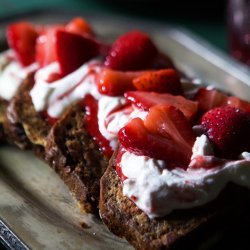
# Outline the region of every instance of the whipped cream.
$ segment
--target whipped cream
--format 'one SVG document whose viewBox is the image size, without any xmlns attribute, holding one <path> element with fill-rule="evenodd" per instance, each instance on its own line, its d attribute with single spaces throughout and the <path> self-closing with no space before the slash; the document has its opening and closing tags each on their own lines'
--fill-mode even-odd
<svg viewBox="0 0 250 250">
<path fill-rule="evenodd" d="M 46 110 L 50 116 L 55 118 L 59 118 L 66 109 L 73 103 L 83 98 L 86 94 L 90 94 L 97 99 L 99 99 L 100 95 L 95 85 L 94 80 L 94 73 L 98 72 L 100 67 L 98 66 L 99 62 L 97 60 L 93 60 L 89 62 L 84 64 L 76 70 L 70 74 L 62 78 L 51 83 L 47 82 L 48 77 L 52 74 L 59 73 L 59 64 L 55 62 L 37 71 L 35 75 L 35 84 L 30 93 L 35 109 L 38 112 Z"/>
<path fill-rule="evenodd" d="M 93 60 L 83 65 L 75 71 L 61 79 L 55 81 L 51 83 L 48 83 L 48 79 L 51 74 L 59 74 L 59 64 L 55 62 L 37 71 L 35 75 L 35 83 L 30 93 L 36 112 L 47 110 L 48 115 L 55 118 L 59 118 L 66 109 L 75 102 L 84 98 L 87 94 L 91 94 L 98 102 L 98 123 L 100 132 L 110 143 L 111 148 L 115 150 L 118 143 L 117 133 L 123 127 L 132 119 L 136 117 L 141 117 L 143 120 L 146 116 L 147 112 L 142 112 L 135 108 L 130 113 L 121 108 L 126 104 L 126 100 L 123 96 L 113 97 L 100 94 L 96 86 L 94 74 L 99 72 L 101 67 L 100 62 L 96 60 Z M 121 111 L 112 112 L 116 110 L 119 110 L 120 107 Z"/>
<path fill-rule="evenodd" d="M 27 67 L 23 67 L 20 63 L 13 59 L 11 50 L 8 50 L 0 55 L 0 97 L 4 99 L 5 100 L 10 101 L 15 94 L 18 88 L 24 79 L 31 73 L 35 71 L 38 67 L 37 63 L 32 64 Z"/>
<path fill-rule="evenodd" d="M 245 187 L 250 187 L 250 154 L 246 152 L 241 154 L 241 159 L 233 161 L 226 160 L 222 161 L 220 165 L 216 165 L 216 167 L 208 169 L 200 168 L 192 168 L 196 161 L 202 157 L 204 164 L 209 164 L 215 160 L 212 155 L 212 148 L 206 136 L 202 135 L 196 139 L 193 150 L 192 160 L 187 170 L 179 168 L 168 170 L 165 162 L 144 156 L 138 156 L 126 151 L 121 158 L 120 165 L 123 173 L 127 178 L 123 184 L 123 194 L 133 200 L 139 208 L 143 210 L 150 218 L 162 217 L 177 209 L 183 209 L 190 208 L 205 204 L 217 197 L 227 183 L 232 182 Z"/>
<path fill-rule="evenodd" d="M 106 139 L 110 141 L 110 145 L 113 150 L 115 150 L 118 144 L 118 140 L 117 135 L 120 129 L 126 125 L 131 120 L 136 117 L 139 117 L 144 120 L 148 112 L 141 111 L 135 107 L 131 107 L 131 110 L 128 112 L 125 108 L 118 111 L 112 112 L 126 104 L 126 99 L 120 96 L 118 97 L 114 97 L 102 96 L 98 103 L 98 119 L 99 129 L 101 133 Z"/>
</svg>

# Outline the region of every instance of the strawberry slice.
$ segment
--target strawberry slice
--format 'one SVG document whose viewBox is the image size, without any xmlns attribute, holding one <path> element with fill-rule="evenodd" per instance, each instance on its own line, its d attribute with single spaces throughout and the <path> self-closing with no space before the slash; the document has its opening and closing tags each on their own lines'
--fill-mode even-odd
<svg viewBox="0 0 250 250">
<path fill-rule="evenodd" d="M 55 49 L 60 68 L 61 73 L 63 76 L 68 74 L 74 71 L 84 63 L 94 57 L 98 55 L 99 51 L 98 45 L 93 40 L 88 37 L 60 30 L 58 30 L 56 34 L 56 45 Z"/>
<path fill-rule="evenodd" d="M 12 48 L 15 53 L 16 58 L 23 66 L 27 66 L 34 62 L 35 60 L 35 48 L 36 40 L 38 36 L 38 33 L 35 27 L 29 23 L 25 22 L 19 22 L 11 24 L 7 28 L 7 39 L 9 47 Z"/>
<path fill-rule="evenodd" d="M 212 109 L 204 114 L 201 120 L 201 123 L 205 131 L 211 142 L 213 142 L 216 151 L 218 155 L 227 158 L 232 158 L 237 157 L 239 153 L 250 150 L 250 113 L 238 108 L 228 106 L 219 107 Z"/>
<path fill-rule="evenodd" d="M 185 151 L 189 158 L 191 157 L 192 146 L 193 146 L 195 140 L 195 136 L 191 126 L 181 111 L 176 108 L 172 106 L 162 105 L 157 105 L 152 107 L 151 107 L 144 123 L 147 129 L 151 132 L 167 138 L 170 137 Z"/>
<path fill-rule="evenodd" d="M 41 67 L 43 67 L 57 60 L 56 47 L 55 49 L 56 39 L 56 34 L 58 30 L 62 30 L 65 28 L 62 26 L 58 25 L 56 26 L 48 26 L 44 27 L 43 31 L 42 31 L 37 40 L 36 47 L 36 60 Z"/>
<path fill-rule="evenodd" d="M 65 31 L 72 32 L 70 33 L 75 33 L 81 35 L 87 35 L 94 36 L 94 32 L 91 26 L 84 18 L 80 17 L 76 17 L 70 21 L 65 27 Z"/>
<path fill-rule="evenodd" d="M 135 88 L 133 84 L 133 79 L 143 74 L 148 71 L 127 71 L 127 72 L 109 69 L 110 68 L 102 68 L 100 72 L 96 77 L 96 82 L 98 89 L 101 94 L 103 94 L 111 96 L 117 96 L 122 95 L 127 91 L 131 90 L 135 90 Z"/>
<path fill-rule="evenodd" d="M 150 107 L 161 104 L 173 106 L 177 108 L 181 111 L 182 111 L 185 116 L 188 120 L 191 120 L 195 115 L 197 111 L 198 107 L 198 102 L 194 101 L 191 101 L 187 99 L 182 96 L 174 96 L 170 94 L 161 94 L 153 92 L 135 91 L 129 91 L 124 94 L 125 98 L 139 108 L 143 110 L 149 110 Z"/>
<path fill-rule="evenodd" d="M 209 110 L 216 107 L 229 105 L 234 107 L 243 109 L 249 112 L 250 112 L 250 103 L 239 98 L 234 96 L 229 96 L 217 90 L 209 90 L 205 88 L 200 88 L 196 94 L 194 98 L 194 100 L 198 101 L 199 103 L 199 109 L 201 114 L 203 114 Z"/>
<path fill-rule="evenodd" d="M 140 70 L 145 69 L 152 68 L 154 60 L 158 54 L 157 49 L 150 38 L 147 34 L 140 31 L 134 30 L 136 31 L 131 31 L 126 33 L 122 35 L 115 41 L 111 47 L 110 51 L 105 60 L 104 65 L 112 69 L 117 70 L 127 71 L 132 70 Z"/>
<path fill-rule="evenodd" d="M 202 114 L 207 111 L 213 108 L 224 105 L 227 99 L 227 95 L 224 94 L 216 90 L 209 90 L 205 88 L 200 88 L 196 94 L 194 98 L 194 100 L 198 101 L 199 105 L 199 109 Z"/>
<path fill-rule="evenodd" d="M 176 95 L 181 94 L 183 93 L 182 88 L 180 81 L 180 79 L 176 71 L 172 69 L 164 69 L 162 70 L 154 71 L 146 73 L 138 77 L 133 80 L 133 84 L 136 88 L 137 90 L 144 91 L 150 91 L 166 93 L 170 93 Z"/>
<path fill-rule="evenodd" d="M 78 105 L 83 106 L 86 111 L 86 113 L 84 117 L 84 125 L 88 132 L 92 137 L 99 147 L 100 150 L 109 158 L 111 158 L 113 151 L 108 140 L 102 135 L 99 129 L 98 120 L 97 115 L 98 117 L 98 104 L 97 100 L 91 95 L 89 94 L 85 96 L 85 98 Z"/>
<path fill-rule="evenodd" d="M 171 166 L 173 164 L 182 166 L 184 165 L 188 166 L 192 152 L 192 145 L 185 141 L 186 136 L 193 144 L 193 134 L 186 127 L 187 121 L 180 111 L 172 107 L 159 107 L 156 109 L 152 108 L 149 112 L 150 113 L 146 119 L 145 123 L 139 118 L 135 118 L 119 131 L 118 136 L 120 142 L 123 147 L 129 151 L 137 155 L 142 155 L 157 159 L 166 161 Z M 169 115 L 170 112 L 177 112 L 181 113 L 177 115 L 173 115 L 174 118 L 178 117 L 179 120 L 175 122 Z M 154 125 L 151 124 L 155 122 L 154 117 L 160 118 L 160 122 Z M 184 128 L 187 132 L 183 133 L 178 131 L 180 128 Z M 184 126 L 180 125 L 184 119 Z M 167 124 L 170 120 L 171 125 L 167 125 Z M 185 138 L 181 137 L 185 134 Z"/>
</svg>

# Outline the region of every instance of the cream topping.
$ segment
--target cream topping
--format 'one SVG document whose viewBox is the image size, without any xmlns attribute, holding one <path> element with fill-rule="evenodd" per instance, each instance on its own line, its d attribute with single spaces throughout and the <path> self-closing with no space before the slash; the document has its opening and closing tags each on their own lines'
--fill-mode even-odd
<svg viewBox="0 0 250 250">
<path fill-rule="evenodd" d="M 30 73 L 35 71 L 38 67 L 37 63 L 32 64 L 27 67 L 24 67 L 19 63 L 15 60 L 12 59 L 12 52 L 13 51 L 9 50 L 0 55 L 0 97 L 4 99 L 5 100 L 10 101 L 15 94 L 18 88 L 22 82 Z"/>
<path fill-rule="evenodd" d="M 120 129 L 126 125 L 129 121 L 136 117 L 140 117 L 142 119 L 146 118 L 147 112 L 143 112 L 136 108 L 135 107 L 131 109 L 131 112 L 126 112 L 125 108 L 120 110 L 121 111 L 111 112 L 125 105 L 126 101 L 124 97 L 115 97 L 101 96 L 103 97 L 99 100 L 98 107 L 98 119 L 99 129 L 101 133 L 106 139 L 110 141 L 110 144 L 113 150 L 115 150 L 118 144 L 118 140 L 117 135 Z"/>
<path fill-rule="evenodd" d="M 97 99 L 99 99 L 101 95 L 99 93 L 95 85 L 94 78 L 94 73 L 99 71 L 98 61 L 93 60 L 89 62 L 84 64 L 76 70 L 70 74 L 62 78 L 51 83 L 48 83 L 47 80 L 50 74 L 59 73 L 59 66 L 57 62 L 55 62 L 37 71 L 35 75 L 35 84 L 30 93 L 34 106 L 37 112 L 47 110 L 48 114 L 52 117 L 56 118 L 60 117 L 65 110 L 67 108 L 73 103 L 83 98 L 87 94 L 91 94 Z"/>
<path fill-rule="evenodd" d="M 215 199 L 228 182 L 233 182 L 244 187 L 250 187 L 250 164 L 249 153 L 245 152 L 241 155 L 241 159 L 234 161 L 224 161 L 218 166 L 214 168 L 208 169 L 201 168 L 195 169 L 191 167 L 197 157 L 203 157 L 204 163 L 211 163 L 215 157 L 211 156 L 211 146 L 205 135 L 197 138 L 193 150 L 192 162 L 187 170 L 177 168 L 169 171 L 163 161 L 157 160 L 144 156 L 138 156 L 126 151 L 122 156 L 120 164 L 123 173 L 127 178 L 123 184 L 123 194 L 135 201 L 136 205 L 146 213 L 151 218 L 162 217 L 177 209 L 183 209 L 190 208 L 205 204 Z"/>
</svg>

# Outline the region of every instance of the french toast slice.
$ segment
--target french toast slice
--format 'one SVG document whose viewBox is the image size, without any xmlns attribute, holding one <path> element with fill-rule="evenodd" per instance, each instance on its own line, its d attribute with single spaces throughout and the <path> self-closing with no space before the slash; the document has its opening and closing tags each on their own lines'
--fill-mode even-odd
<svg viewBox="0 0 250 250">
<path fill-rule="evenodd" d="M 234 246 L 240 247 L 232 249 L 245 249 L 243 243 L 246 241 L 250 226 L 246 226 L 250 220 L 249 212 L 250 204 L 250 191 L 235 185 L 229 185 L 226 190 L 214 201 L 204 206 L 193 209 L 180 210 L 173 212 L 167 216 L 157 219 L 151 219 L 142 211 L 129 199 L 122 194 L 122 183 L 116 172 L 114 167 L 115 159 L 115 154 L 113 158 L 110 162 L 109 166 L 101 179 L 100 204 L 99 203 L 100 212 L 100 216 L 111 232 L 118 236 L 123 237 L 137 249 L 222 249 L 221 246 Z"/>
<path fill-rule="evenodd" d="M 85 111 L 84 108 L 77 104 L 73 105 L 52 128 L 47 138 L 47 143 L 45 149 L 45 161 L 57 172 L 68 187 L 71 192 L 77 199 L 81 208 L 86 212 L 97 213 L 98 211 L 99 194 L 100 188 L 99 182 L 108 164 L 108 160 L 98 149 L 93 139 L 85 129 L 84 120 Z"/>
<path fill-rule="evenodd" d="M 27 148 L 31 148 L 35 145 L 40 146 L 44 146 L 46 142 L 46 137 L 50 128 L 50 126 L 41 118 L 40 114 L 35 111 L 29 92 L 33 85 L 33 73 L 25 79 L 8 105 L 6 113 L 6 118 L 3 124 L 5 133 L 8 135 L 8 140 L 12 143 L 16 144 L 19 148 L 23 149 Z"/>
</svg>

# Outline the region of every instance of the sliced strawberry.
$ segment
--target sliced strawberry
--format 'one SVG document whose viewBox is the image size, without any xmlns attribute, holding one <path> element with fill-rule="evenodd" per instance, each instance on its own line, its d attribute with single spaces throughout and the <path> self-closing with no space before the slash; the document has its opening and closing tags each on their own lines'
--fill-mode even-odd
<svg viewBox="0 0 250 250">
<path fill-rule="evenodd" d="M 166 137 L 170 137 L 184 150 L 188 156 L 191 156 L 192 147 L 195 140 L 195 136 L 191 126 L 182 112 L 178 109 L 172 106 L 162 105 L 158 105 L 151 107 L 145 121 L 145 125 L 148 130 L 153 133 L 162 136 Z"/>
<path fill-rule="evenodd" d="M 99 92 L 106 95 L 113 96 L 117 96 L 122 95 L 127 91 L 131 90 L 135 90 L 135 88 L 133 84 L 133 79 L 145 73 L 145 71 L 140 71 L 128 72 L 118 71 L 107 68 L 102 68 L 100 73 L 97 75 L 96 79 L 96 83 L 98 87 Z"/>
<path fill-rule="evenodd" d="M 140 31 L 131 31 L 126 33 L 122 35 L 115 41 L 111 47 L 110 51 L 105 60 L 104 65 L 112 69 L 126 71 L 133 70 L 139 70 L 151 68 L 155 59 L 158 54 L 157 49 L 150 38 L 147 34 Z"/>
<path fill-rule="evenodd" d="M 173 106 L 181 110 L 185 116 L 188 120 L 192 119 L 195 115 L 197 111 L 198 107 L 198 102 L 194 101 L 191 101 L 187 99 L 182 96 L 174 96 L 170 94 L 161 94 L 153 92 L 134 91 L 130 91 L 125 93 L 125 95 L 126 99 L 133 103 L 135 105 L 139 108 L 145 110 L 149 110 L 150 107 L 161 104 Z"/>
<path fill-rule="evenodd" d="M 135 86 L 137 90 L 144 91 L 150 91 L 166 93 L 170 93 L 175 95 L 182 94 L 182 85 L 181 87 L 180 79 L 176 71 L 172 69 L 164 69 L 162 70 L 154 71 L 146 73 L 138 77 L 133 80 L 133 85 Z"/>
<path fill-rule="evenodd" d="M 235 157 L 240 153 L 244 151 L 250 151 L 250 113 L 238 108 L 233 107 L 229 106 L 225 106 L 212 109 L 204 114 L 202 118 L 201 123 L 206 133 L 210 140 L 214 145 L 218 155 L 227 158 L 231 158 Z"/>
<path fill-rule="evenodd" d="M 37 40 L 36 47 L 36 60 L 41 67 L 43 67 L 57 60 L 56 48 L 55 43 L 56 45 L 56 34 L 58 30 L 62 30 L 65 28 L 62 26 L 58 25 L 56 26 L 48 26 L 44 27 L 43 31 L 42 31 Z"/>
<path fill-rule="evenodd" d="M 194 98 L 194 100 L 198 101 L 199 105 L 199 109 L 202 114 L 207 111 L 213 108 L 224 105 L 227 99 L 227 95 L 226 95 L 222 93 L 217 90 L 209 90 L 206 88 L 200 88 L 196 94 Z"/>
<path fill-rule="evenodd" d="M 85 108 L 86 112 L 84 119 L 84 123 L 86 128 L 88 132 L 96 142 L 102 152 L 109 158 L 112 156 L 113 151 L 111 147 L 110 146 L 109 142 L 101 133 L 99 129 L 97 114 L 98 116 L 98 103 L 94 97 L 88 94 L 80 104 L 81 105 Z"/>
<path fill-rule="evenodd" d="M 14 51 L 16 56 L 16 58 L 23 66 L 27 66 L 34 62 L 35 60 L 35 46 L 38 33 L 35 27 L 29 23 L 25 22 L 18 22 L 16 23 L 12 23 L 14 24 L 8 26 L 7 31 L 7 39 L 10 49 L 11 47 Z"/>
<path fill-rule="evenodd" d="M 146 128 L 143 122 L 140 118 L 135 118 L 119 131 L 118 136 L 120 142 L 124 148 L 133 153 L 137 155 L 142 155 L 161 160 L 163 160 L 170 163 L 174 162 L 184 164 L 188 164 L 189 160 L 187 155 L 182 150 L 179 146 L 173 142 L 172 138 L 168 137 L 162 137 L 153 133 L 149 132 Z"/>
<path fill-rule="evenodd" d="M 80 17 L 77 17 L 73 19 L 65 26 L 65 31 L 72 32 L 70 33 L 75 33 L 81 35 L 86 35 L 94 36 L 94 32 L 91 26 L 84 18 Z"/>
<path fill-rule="evenodd" d="M 199 109 L 201 113 L 202 114 L 213 108 L 221 106 L 225 106 L 227 105 L 243 109 L 249 112 L 250 112 L 250 103 L 239 98 L 234 96 L 229 96 L 217 90 L 209 90 L 205 88 L 200 88 L 194 98 L 194 100 L 198 101 L 199 103 Z"/>
<path fill-rule="evenodd" d="M 98 55 L 98 46 L 92 39 L 76 34 L 64 31 L 59 30 L 56 34 L 56 52 L 57 58 L 60 68 L 61 74 L 66 75 L 74 71 L 84 63 L 94 57 Z"/>
</svg>

